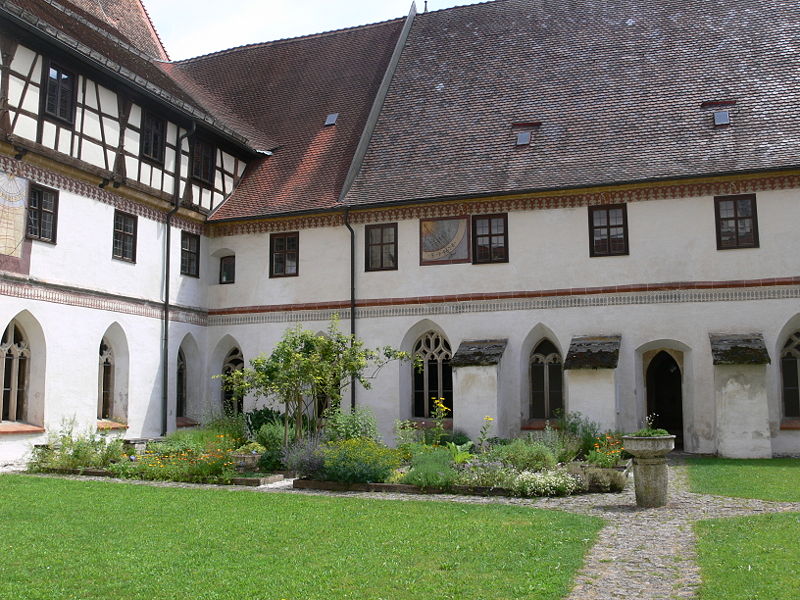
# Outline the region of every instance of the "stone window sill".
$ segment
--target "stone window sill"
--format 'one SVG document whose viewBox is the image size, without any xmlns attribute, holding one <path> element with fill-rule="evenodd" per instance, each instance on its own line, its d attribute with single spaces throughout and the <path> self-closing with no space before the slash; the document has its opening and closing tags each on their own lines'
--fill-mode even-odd
<svg viewBox="0 0 800 600">
<path fill-rule="evenodd" d="M 97 422 L 97 427 L 98 431 L 123 430 L 128 430 L 128 425 L 110 420 L 104 419 L 98 419 Z"/>
<path fill-rule="evenodd" d="M 800 418 L 784 418 L 781 422 L 780 426 L 780 430 L 800 430 Z"/>
<path fill-rule="evenodd" d="M 190 418 L 186 417 L 176 417 L 176 428 L 183 428 L 194 427 L 200 424 L 199 423 Z"/>
<path fill-rule="evenodd" d="M 37 434 L 44 433 L 45 429 L 42 427 L 25 423 L 17 422 L 2 422 L 0 425 L 0 435 L 29 434 Z"/>
</svg>

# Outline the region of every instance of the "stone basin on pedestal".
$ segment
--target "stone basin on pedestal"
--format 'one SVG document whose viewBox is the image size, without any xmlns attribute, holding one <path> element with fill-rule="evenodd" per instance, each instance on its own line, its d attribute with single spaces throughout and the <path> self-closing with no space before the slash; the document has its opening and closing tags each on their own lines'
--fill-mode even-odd
<svg viewBox="0 0 800 600">
<path fill-rule="evenodd" d="M 676 435 L 647 437 L 622 436 L 625 451 L 634 456 L 634 477 L 636 501 L 638 506 L 650 508 L 663 506 L 667 505 L 668 487 L 668 469 L 665 456 L 674 449 Z"/>
</svg>

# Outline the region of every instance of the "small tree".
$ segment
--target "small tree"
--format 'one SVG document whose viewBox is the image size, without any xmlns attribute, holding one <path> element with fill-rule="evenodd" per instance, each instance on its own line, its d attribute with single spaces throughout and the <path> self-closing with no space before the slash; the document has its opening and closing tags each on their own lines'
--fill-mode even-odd
<svg viewBox="0 0 800 600">
<path fill-rule="evenodd" d="M 325 335 L 318 335 L 298 325 L 286 331 L 270 355 L 262 354 L 250 361 L 251 367 L 225 375 L 220 375 L 226 388 L 237 394 L 273 399 L 284 405 L 284 444 L 288 443 L 289 423 L 293 421 L 297 438 L 302 437 L 304 417 L 311 419 L 316 428 L 325 410 L 335 410 L 340 407 L 343 390 L 355 380 L 368 390 L 371 386 L 370 381 L 385 364 L 395 360 L 411 360 L 410 355 L 387 346 L 374 349 L 366 348 L 364 342 L 354 336 L 342 333 L 338 327 L 338 317 L 333 317 Z"/>
</svg>

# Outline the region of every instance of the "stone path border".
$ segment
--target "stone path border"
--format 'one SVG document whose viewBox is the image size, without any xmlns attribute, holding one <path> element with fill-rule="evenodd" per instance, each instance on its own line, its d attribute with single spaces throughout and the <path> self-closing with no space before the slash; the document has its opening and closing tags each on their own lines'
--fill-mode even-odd
<svg viewBox="0 0 800 600">
<path fill-rule="evenodd" d="M 660 600 L 694 598 L 701 580 L 696 555 L 693 525 L 698 520 L 783 512 L 800 512 L 800 502 L 775 502 L 698 494 L 688 491 L 688 469 L 681 456 L 671 458 L 669 502 L 666 507 L 645 509 L 636 507 L 632 482 L 624 492 L 615 494 L 590 494 L 560 498 L 524 498 L 379 493 L 373 492 L 339 492 L 293 489 L 291 478 L 259 487 L 223 486 L 169 482 L 154 482 L 68 475 L 41 474 L 37 476 L 192 489 L 215 489 L 261 493 L 290 493 L 304 495 L 347 497 L 403 501 L 439 501 L 475 504 L 498 504 L 535 507 L 601 517 L 607 522 L 577 575 L 573 590 L 566 600 Z"/>
</svg>

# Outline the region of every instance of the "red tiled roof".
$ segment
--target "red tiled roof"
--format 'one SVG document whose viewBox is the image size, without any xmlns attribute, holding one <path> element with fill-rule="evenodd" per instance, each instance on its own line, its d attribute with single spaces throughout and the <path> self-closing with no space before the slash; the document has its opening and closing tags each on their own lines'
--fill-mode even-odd
<svg viewBox="0 0 800 600">
<path fill-rule="evenodd" d="M 212 215 L 211 221 L 316 210 L 336 206 L 356 148 L 404 22 L 398 20 L 299 38 L 237 48 L 172 64 L 171 69 L 180 71 L 208 92 L 212 91 L 217 105 L 226 107 L 249 125 L 276 140 L 279 145 L 273 156 L 251 162 L 242 181 L 229 199 Z M 324 128 L 325 117 L 330 113 L 340 113 L 336 125 Z"/>
<path fill-rule="evenodd" d="M 800 2 L 749 0 L 501 0 L 417 15 L 402 54 L 362 167 L 345 200 L 354 205 L 600 185 L 621 182 L 793 167 L 800 163 L 800 138 L 798 134 Z M 703 100 L 734 99 L 731 127 L 713 128 L 711 108 L 700 108 Z M 516 146 L 512 123 L 540 121 L 529 146 Z"/>
<path fill-rule="evenodd" d="M 256 150 L 266 150 L 264 137 L 261 133 L 237 121 L 229 123 L 225 119 L 225 111 L 217 110 L 213 98 L 207 98 L 194 86 L 187 85 L 188 89 L 167 74 L 163 68 L 165 64 L 140 50 L 108 21 L 100 18 L 80 6 L 60 4 L 54 0 L 0 0 L 0 7 L 6 14 L 16 16 L 38 34 L 53 39 L 70 47 L 89 62 L 111 71 L 131 84 L 140 86 L 182 112 L 190 114 L 198 123 L 235 140 L 240 144 Z M 112 0 L 101 0 L 110 4 Z"/>
<path fill-rule="evenodd" d="M 168 60 L 168 56 L 155 28 L 141 0 L 63 0 L 65 4 L 70 4 L 109 24 L 112 29 L 123 36 L 137 48 L 158 59 Z"/>
</svg>

